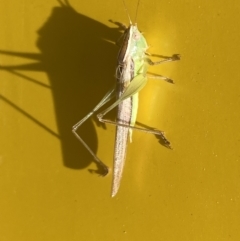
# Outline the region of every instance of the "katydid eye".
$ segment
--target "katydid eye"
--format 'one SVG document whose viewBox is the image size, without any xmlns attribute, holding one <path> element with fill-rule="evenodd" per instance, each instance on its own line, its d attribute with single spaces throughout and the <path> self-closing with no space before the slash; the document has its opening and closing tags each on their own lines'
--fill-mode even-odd
<svg viewBox="0 0 240 241">
<path fill-rule="evenodd" d="M 138 33 L 134 33 L 133 36 L 133 37 L 135 40 L 139 40 L 141 37 Z"/>
</svg>

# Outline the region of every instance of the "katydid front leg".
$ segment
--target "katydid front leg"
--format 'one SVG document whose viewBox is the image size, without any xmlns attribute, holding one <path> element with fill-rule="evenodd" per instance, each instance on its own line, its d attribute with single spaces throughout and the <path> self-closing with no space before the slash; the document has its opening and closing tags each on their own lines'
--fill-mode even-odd
<svg viewBox="0 0 240 241">
<path fill-rule="evenodd" d="M 144 59 L 146 60 L 148 64 L 153 66 L 154 65 L 159 65 L 163 63 L 169 62 L 176 61 L 180 60 L 180 56 L 179 54 L 175 54 L 171 57 L 169 57 L 162 59 L 164 60 L 157 61 L 155 62 L 148 58 Z M 158 55 L 152 55 L 150 56 L 154 56 L 158 57 Z"/>
<path fill-rule="evenodd" d="M 176 61 L 180 60 L 180 55 L 178 54 L 176 54 L 171 57 L 167 57 L 164 59 L 159 61 L 153 62 L 151 59 L 147 58 L 146 57 L 146 61 L 149 65 L 153 66 L 162 64 L 168 62 Z M 147 73 L 147 77 L 153 79 L 157 79 L 166 81 L 166 82 L 174 84 L 174 81 L 171 79 L 165 76 L 155 74 Z M 157 55 L 152 55 L 150 56 L 155 56 L 160 57 Z M 149 53 L 148 55 L 150 55 Z"/>
</svg>

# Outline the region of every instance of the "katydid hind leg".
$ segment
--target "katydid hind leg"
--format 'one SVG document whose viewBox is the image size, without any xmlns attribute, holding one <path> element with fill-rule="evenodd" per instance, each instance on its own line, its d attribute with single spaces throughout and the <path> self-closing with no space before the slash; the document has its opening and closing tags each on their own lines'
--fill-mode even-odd
<svg viewBox="0 0 240 241">
<path fill-rule="evenodd" d="M 101 112 L 102 113 L 97 114 L 97 116 L 100 122 L 111 124 L 124 127 L 149 133 L 160 136 L 162 140 L 165 140 L 165 145 L 170 147 L 170 143 L 165 137 L 163 132 L 156 129 L 150 128 L 141 128 L 125 124 L 121 124 L 115 121 L 108 120 L 103 118 L 105 115 L 117 106 L 123 101 L 127 98 L 129 98 L 140 91 L 145 85 L 147 80 L 143 75 L 139 75 L 133 79 L 128 87 L 119 99 L 118 99 L 110 106 L 106 109 Z"/>
<path fill-rule="evenodd" d="M 150 134 L 154 134 L 157 138 L 158 140 L 159 138 L 159 143 L 164 146 L 170 149 L 172 149 L 171 144 L 165 136 L 165 135 L 164 131 L 161 131 L 157 129 L 151 128 L 142 128 L 125 124 L 118 123 L 118 122 L 101 118 L 104 116 L 98 115 L 99 121 L 104 122 L 102 123 L 110 124 L 118 126 L 120 126 L 135 130 L 148 133 Z"/>
<path fill-rule="evenodd" d="M 153 134 L 158 137 L 160 144 L 164 145 L 164 146 L 169 148 L 170 149 L 171 149 L 171 145 L 170 143 L 165 136 L 163 131 L 158 130 L 153 128 L 142 128 L 125 124 L 118 123 L 118 122 L 102 118 L 106 115 L 106 114 L 114 108 L 117 106 L 114 104 L 113 103 L 112 107 L 108 108 L 107 111 L 105 110 L 98 114 L 97 116 L 100 122 L 107 123 L 105 124 L 110 124 L 118 126 L 120 126 L 128 128 L 135 130 L 136 130 L 148 133 Z M 120 101 L 116 101 L 115 103 L 120 103 Z M 120 100 L 123 101 L 124 99 Z"/>
<path fill-rule="evenodd" d="M 163 132 L 162 130 L 160 134 L 155 134 L 155 136 L 158 140 L 160 144 L 167 148 L 172 149 L 172 147 L 170 141 L 166 138 L 164 130 Z M 153 129 L 153 130 L 155 129 L 151 127 L 138 121 L 136 121 L 136 124 L 139 126 L 143 127 L 147 129 Z"/>
<path fill-rule="evenodd" d="M 100 108 L 103 106 L 110 100 L 114 97 L 115 97 L 115 88 L 114 88 L 106 94 L 100 102 L 96 105 L 94 109 L 90 112 L 82 119 L 72 127 L 72 131 L 73 133 L 76 137 L 88 151 L 92 156 L 98 165 L 99 164 L 102 168 L 103 166 L 104 171 L 103 175 L 106 175 L 109 171 L 108 167 L 101 161 L 87 144 L 80 136 L 77 132 L 78 128 L 87 120 Z"/>
</svg>

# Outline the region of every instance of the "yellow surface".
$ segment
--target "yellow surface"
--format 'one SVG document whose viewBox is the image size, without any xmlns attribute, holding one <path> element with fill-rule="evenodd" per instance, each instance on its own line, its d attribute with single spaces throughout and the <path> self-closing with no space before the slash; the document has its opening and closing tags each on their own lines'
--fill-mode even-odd
<svg viewBox="0 0 240 241">
<path fill-rule="evenodd" d="M 129 147 L 122 183 L 116 198 L 110 198 L 111 174 L 103 178 L 87 170 L 97 168 L 91 157 L 71 133 L 71 126 L 84 116 L 101 98 L 114 82 L 117 47 L 111 43 L 121 36 L 108 19 L 128 23 L 121 1 L 71 0 L 72 10 L 56 1 L 27 0 L 21 1 L 0 0 L 0 95 L 0 134 L 0 241 L 37 241 L 102 240 L 106 241 L 119 240 L 205 241 L 240 240 L 240 210 L 239 206 L 240 180 L 240 156 L 239 111 L 240 97 L 239 44 L 240 40 L 239 23 L 239 1 L 173 1 L 154 1 L 141 0 L 138 15 L 138 27 L 143 31 L 151 47 L 150 52 L 165 55 L 181 53 L 182 61 L 151 68 L 150 72 L 166 75 L 176 80 L 174 85 L 151 79 L 140 95 L 140 108 L 138 118 L 140 122 L 165 131 L 175 150 L 169 150 L 160 145 L 153 135 L 133 132 L 133 142 Z M 96 153 L 108 166 L 112 166 L 114 127 L 108 125 L 105 130 L 92 119 L 83 126 L 80 132 Z M 136 1 L 127 1 L 130 15 L 135 16 Z"/>
</svg>

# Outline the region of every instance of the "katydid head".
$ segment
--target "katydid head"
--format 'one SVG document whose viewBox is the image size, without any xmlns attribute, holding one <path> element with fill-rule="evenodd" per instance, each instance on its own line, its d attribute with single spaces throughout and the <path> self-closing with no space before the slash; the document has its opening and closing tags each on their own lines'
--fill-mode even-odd
<svg viewBox="0 0 240 241">
<path fill-rule="evenodd" d="M 140 0 L 138 0 L 134 21 L 134 23 L 132 23 L 130 16 L 130 15 L 126 6 L 126 4 L 124 0 L 122 0 L 123 2 L 124 8 L 129 20 L 130 24 L 128 28 L 126 29 L 124 34 L 128 36 L 127 39 L 128 39 L 128 43 L 133 43 L 134 42 L 135 47 L 139 48 L 138 47 L 146 49 L 148 48 L 147 44 L 145 39 L 141 33 L 138 29 L 137 24 L 137 17 L 139 6 Z M 132 44 L 128 44 L 130 45 Z"/>
<path fill-rule="evenodd" d="M 122 43 L 118 56 L 118 66 L 122 66 L 124 62 L 131 58 L 134 62 L 134 66 L 135 65 L 139 63 L 141 64 L 144 59 L 145 52 L 148 47 L 147 43 L 144 37 L 138 29 L 137 24 L 138 23 L 133 24 L 130 18 L 130 16 L 127 10 L 125 2 L 123 0 L 123 4 L 126 12 L 129 19 L 130 23 L 129 27 L 125 29 L 122 39 Z M 138 11 L 136 11 L 135 20 L 136 22 L 137 13 Z M 138 0 L 137 10 L 138 10 L 139 5 L 139 1 Z"/>
<path fill-rule="evenodd" d="M 137 25 L 133 24 L 131 24 L 125 31 L 123 35 L 123 39 L 121 47 L 119 51 L 118 58 L 118 65 L 122 65 L 129 57 L 134 58 L 136 57 L 138 60 L 138 58 L 142 59 L 144 54 L 148 47 L 146 40 L 139 30 L 138 29 Z"/>
</svg>

